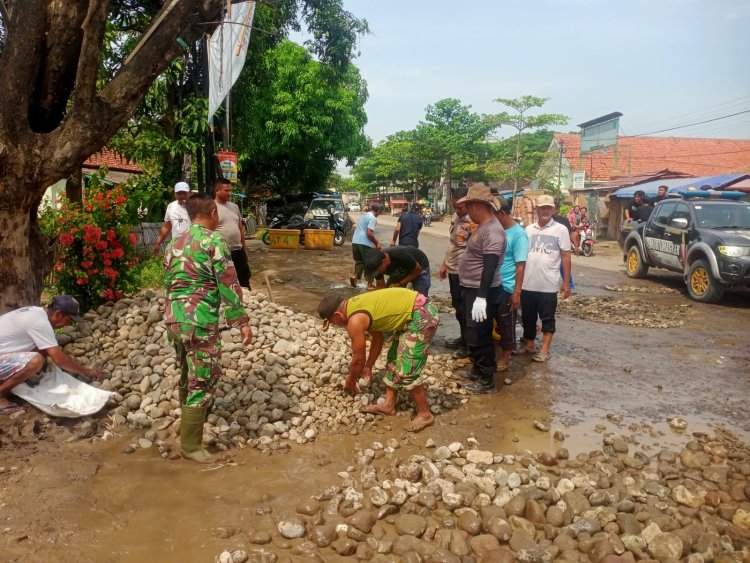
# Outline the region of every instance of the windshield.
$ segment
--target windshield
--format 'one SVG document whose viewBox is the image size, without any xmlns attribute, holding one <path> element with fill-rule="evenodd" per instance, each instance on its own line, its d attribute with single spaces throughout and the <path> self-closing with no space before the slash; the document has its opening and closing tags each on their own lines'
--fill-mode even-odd
<svg viewBox="0 0 750 563">
<path fill-rule="evenodd" d="M 745 229 L 750 229 L 750 204 L 711 204 L 709 205 L 695 205 L 695 211 L 698 222 L 698 226 L 706 228 L 726 229 L 730 228 Z"/>
<path fill-rule="evenodd" d="M 327 212 L 329 206 L 333 204 L 335 211 L 343 211 L 344 209 L 343 202 L 340 200 L 326 200 L 316 199 L 311 202 L 309 209 L 310 211 L 317 210 L 326 210 Z"/>
</svg>

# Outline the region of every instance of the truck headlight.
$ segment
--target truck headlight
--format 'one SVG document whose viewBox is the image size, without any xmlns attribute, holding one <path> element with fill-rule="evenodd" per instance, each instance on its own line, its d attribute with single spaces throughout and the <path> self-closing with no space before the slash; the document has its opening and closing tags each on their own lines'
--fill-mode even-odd
<svg viewBox="0 0 750 563">
<path fill-rule="evenodd" d="M 733 257 L 738 257 L 746 254 L 748 249 L 746 247 L 738 246 L 731 246 L 719 245 L 718 249 L 720 253 L 726 256 Z"/>
</svg>

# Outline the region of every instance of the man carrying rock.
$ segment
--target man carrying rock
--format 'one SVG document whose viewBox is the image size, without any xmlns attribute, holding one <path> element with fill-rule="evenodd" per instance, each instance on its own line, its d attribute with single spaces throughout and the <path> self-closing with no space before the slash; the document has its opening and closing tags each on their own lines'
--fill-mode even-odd
<svg viewBox="0 0 750 563">
<path fill-rule="evenodd" d="M 460 261 L 466 246 L 466 242 L 476 227 L 466 212 L 466 206 L 459 201 L 468 194 L 468 187 L 458 187 L 451 193 L 451 202 L 455 211 L 451 219 L 449 239 L 449 246 L 446 251 L 444 260 L 438 273 L 439 279 L 443 280 L 448 278 L 452 305 L 455 311 L 455 316 L 459 326 L 459 337 L 446 342 L 446 346 L 456 350 L 452 356 L 456 359 L 461 359 L 469 356 L 465 338 L 466 322 L 464 309 L 461 294 L 458 269 Z"/>
<path fill-rule="evenodd" d="M 552 339 L 556 329 L 555 318 L 557 303 L 557 295 L 560 290 L 564 299 L 570 296 L 571 246 L 568 229 L 554 220 L 555 204 L 553 196 L 543 195 L 536 200 L 537 222 L 525 227 L 529 242 L 529 250 L 522 287 L 521 298 L 524 351 L 533 354 L 533 361 L 546 362 L 550 357 L 550 350 Z M 541 320 L 543 343 L 541 349 L 537 351 L 535 344 L 537 319 Z"/>
<path fill-rule="evenodd" d="M 102 370 L 83 366 L 66 354 L 58 344 L 54 330 L 70 325 L 74 321 L 80 321 L 79 304 L 71 295 L 61 295 L 54 298 L 48 307 L 44 308 L 32 306 L 20 308 L 0 316 L 0 414 L 11 415 L 24 409 L 10 400 L 6 396 L 14 387 L 40 372 L 45 366 L 45 357 L 49 357 L 62 370 L 88 378 L 102 379 Z"/>
<path fill-rule="evenodd" d="M 250 289 L 250 283 L 251 271 L 249 267 L 245 228 L 242 219 L 239 207 L 231 201 L 232 191 L 232 185 L 230 181 L 222 177 L 217 179 L 215 183 L 215 201 L 218 211 L 218 224 L 215 230 L 225 239 L 231 252 L 231 259 L 234 265 L 237 277 L 241 286 Z"/>
<path fill-rule="evenodd" d="M 494 342 L 492 338 L 493 324 L 500 301 L 502 289 L 502 280 L 499 269 L 504 257 L 506 242 L 505 232 L 494 214 L 497 210 L 497 206 L 488 186 L 479 182 L 470 187 L 466 196 L 462 200 L 472 221 L 478 225 L 468 240 L 459 265 L 459 278 L 462 289 L 462 299 L 466 321 L 466 336 L 472 367 L 470 371 L 460 376 L 469 381 L 465 386 L 466 390 L 472 393 L 495 393 L 497 389 L 495 381 L 495 374 L 497 367 Z"/>
<path fill-rule="evenodd" d="M 376 279 L 378 287 L 383 287 L 383 275 L 389 275 L 384 287 L 406 287 L 410 282 L 414 290 L 427 297 L 431 283 L 430 278 L 429 260 L 425 253 L 417 248 L 409 246 L 400 246 L 386 249 L 385 251 L 371 251 L 365 258 L 365 267 L 368 274 Z"/>
<path fill-rule="evenodd" d="M 165 259 L 166 314 L 165 319 L 168 335 L 176 350 L 181 370 L 179 393 L 182 414 L 180 432 L 182 457 L 202 463 L 210 462 L 210 456 L 202 447 L 203 425 L 213 400 L 216 384 L 222 372 L 221 361 L 221 341 L 218 328 L 220 306 L 223 301 L 225 308 L 224 313 L 228 327 L 239 327 L 243 345 L 250 346 L 252 339 L 252 330 L 242 302 L 242 289 L 238 281 L 227 243 L 215 230 L 218 222 L 217 206 L 210 196 L 194 194 L 186 203 L 192 224 L 187 231 L 172 241 L 167 249 Z"/>
<path fill-rule="evenodd" d="M 190 225 L 190 220 L 186 208 L 186 203 L 190 195 L 190 186 L 185 182 L 178 182 L 174 188 L 175 201 L 171 202 L 167 207 L 163 224 L 153 248 L 154 255 L 160 254 L 161 250 L 161 245 L 166 238 L 171 232 L 171 239 L 175 238 L 187 230 Z"/>
<path fill-rule="evenodd" d="M 383 248 L 375 235 L 375 230 L 377 223 L 377 218 L 381 212 L 381 204 L 373 203 L 369 211 L 361 216 L 356 226 L 352 239 L 352 253 L 355 264 L 355 269 L 354 273 L 350 278 L 350 284 L 356 288 L 357 281 L 362 278 L 365 272 L 364 260 L 367 253 L 374 249 L 379 251 Z"/>
<path fill-rule="evenodd" d="M 362 412 L 386 415 L 395 415 L 398 390 L 408 391 L 416 404 L 416 414 L 408 427 L 409 431 L 417 432 L 434 423 L 434 417 L 428 405 L 422 372 L 427 360 L 430 344 L 439 324 L 438 310 L 425 296 L 404 288 L 388 288 L 366 293 L 347 299 L 332 295 L 325 297 L 319 304 L 318 313 L 325 321 L 346 328 L 351 340 L 352 356 L 349 370 L 343 389 L 354 396 L 358 391 L 357 381 L 361 376 L 368 384 L 371 380 L 373 367 L 382 349 L 385 333 L 394 333 L 393 340 L 388 351 L 384 382 L 387 386 L 385 403 L 363 407 Z M 368 332 L 371 336 L 369 356 L 366 347 L 366 336 Z"/>
</svg>

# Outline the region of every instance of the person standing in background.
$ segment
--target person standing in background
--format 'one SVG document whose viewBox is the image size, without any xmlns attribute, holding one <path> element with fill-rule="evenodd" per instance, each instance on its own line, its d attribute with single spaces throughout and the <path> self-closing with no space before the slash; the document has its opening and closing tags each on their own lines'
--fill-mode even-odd
<svg viewBox="0 0 750 563">
<path fill-rule="evenodd" d="M 382 209 L 381 205 L 377 203 L 373 203 L 368 211 L 359 218 L 352 239 L 352 253 L 355 264 L 355 269 L 354 274 L 350 276 L 350 285 L 356 289 L 357 281 L 363 277 L 365 272 L 365 257 L 370 250 L 382 250 L 382 246 L 375 235 L 375 230 L 377 223 L 377 218 L 380 214 Z"/>
<path fill-rule="evenodd" d="M 161 245 L 170 233 L 173 240 L 188 229 L 191 223 L 186 207 L 186 203 L 190 195 L 190 186 L 185 182 L 177 182 L 174 188 L 174 192 L 175 200 L 168 205 L 165 214 L 164 221 L 153 248 L 154 255 L 159 255 L 161 251 Z"/>
<path fill-rule="evenodd" d="M 419 248 L 418 236 L 423 225 L 423 220 L 420 212 L 422 207 L 416 203 L 411 206 L 411 211 L 402 213 L 399 218 L 392 237 L 391 246 L 409 246 Z"/>
<path fill-rule="evenodd" d="M 458 187 L 452 191 L 451 198 L 452 206 L 455 210 L 451 220 L 448 249 L 446 251 L 444 260 L 437 274 L 440 280 L 448 279 L 452 305 L 455 311 L 455 317 L 459 325 L 459 337 L 445 342 L 446 346 L 456 350 L 453 355 L 456 360 L 468 357 L 468 350 L 465 337 L 466 323 L 458 271 L 460 261 L 466 246 L 466 242 L 476 226 L 466 212 L 466 206 L 459 201 L 468 194 L 468 187 Z"/>
<path fill-rule="evenodd" d="M 215 183 L 215 201 L 217 205 L 218 217 L 218 225 L 216 230 L 225 240 L 229 246 L 232 260 L 234 264 L 238 280 L 241 286 L 251 290 L 250 283 L 251 272 L 248 261 L 248 254 L 246 246 L 246 234 L 239 207 L 230 201 L 232 194 L 232 185 L 230 181 L 224 178 L 218 178 Z"/>
</svg>

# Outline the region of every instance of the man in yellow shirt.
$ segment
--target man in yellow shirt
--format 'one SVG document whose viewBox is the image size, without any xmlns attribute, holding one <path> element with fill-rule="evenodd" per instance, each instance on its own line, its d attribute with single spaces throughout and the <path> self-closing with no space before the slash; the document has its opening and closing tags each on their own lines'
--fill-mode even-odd
<svg viewBox="0 0 750 563">
<path fill-rule="evenodd" d="M 318 311 L 326 326 L 330 323 L 346 328 L 352 343 L 352 355 L 349 371 L 344 384 L 344 390 L 355 396 L 358 390 L 357 382 L 360 376 L 369 383 L 372 376 L 372 369 L 383 347 L 385 333 L 395 333 L 387 355 L 387 362 L 384 382 L 387 386 L 385 403 L 366 406 L 362 410 L 373 414 L 392 415 L 396 412 L 397 390 L 408 391 L 415 403 L 417 411 L 407 430 L 417 432 L 432 424 L 434 419 L 427 402 L 422 373 L 426 362 L 431 340 L 435 335 L 439 322 L 438 309 L 423 295 L 405 288 L 387 288 L 374 292 L 369 292 L 347 299 L 334 295 L 327 296 L 319 303 Z M 369 331 L 371 338 L 370 351 L 368 356 L 366 346 L 366 335 Z"/>
</svg>

